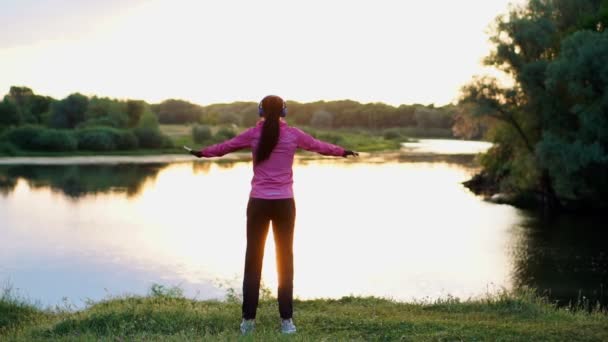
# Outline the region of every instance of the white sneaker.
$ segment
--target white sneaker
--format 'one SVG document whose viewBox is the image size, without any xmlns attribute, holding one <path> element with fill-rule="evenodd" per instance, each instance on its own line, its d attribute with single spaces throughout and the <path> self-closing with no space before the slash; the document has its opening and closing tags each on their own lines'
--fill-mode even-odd
<svg viewBox="0 0 608 342">
<path fill-rule="evenodd" d="M 253 319 L 243 319 L 240 325 L 240 329 L 242 334 L 245 335 L 254 331 L 255 329 L 255 320 Z"/>
<path fill-rule="evenodd" d="M 296 332 L 296 327 L 294 324 L 292 319 L 283 319 L 281 322 L 281 332 L 284 334 L 292 334 Z"/>
</svg>

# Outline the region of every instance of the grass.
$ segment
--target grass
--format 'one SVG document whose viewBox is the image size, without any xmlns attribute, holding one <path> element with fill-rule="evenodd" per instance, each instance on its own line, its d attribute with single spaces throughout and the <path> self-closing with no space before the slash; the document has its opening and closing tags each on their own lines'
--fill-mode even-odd
<svg viewBox="0 0 608 342">
<path fill-rule="evenodd" d="M 154 289 L 145 297 L 117 297 L 94 303 L 80 311 L 41 309 L 6 294 L 0 298 L 0 341 L 96 341 L 100 340 L 117 341 L 163 341 L 208 340 L 230 341 L 238 339 L 268 341 L 294 340 L 299 341 L 348 340 L 463 341 L 608 341 L 608 315 L 602 312 L 572 311 L 557 308 L 529 292 L 514 294 L 502 294 L 478 300 L 460 301 L 454 297 L 429 303 L 404 303 L 373 297 L 345 297 L 338 299 L 295 300 L 295 320 L 299 332 L 293 336 L 282 336 L 278 331 L 278 313 L 276 301 L 264 294 L 259 307 L 256 330 L 251 336 L 241 337 L 238 328 L 240 313 L 240 300 L 230 292 L 225 301 L 200 301 L 184 298 L 180 290 L 168 289 L 161 286 Z"/>
<path fill-rule="evenodd" d="M 401 142 L 408 141 L 408 138 L 402 134 L 401 130 L 391 130 L 397 133 L 390 139 L 384 138 L 384 131 L 380 131 L 374 132 L 370 130 L 360 129 L 341 129 L 337 130 L 317 129 L 306 127 L 302 127 L 305 131 L 319 139 L 335 144 L 337 144 L 349 149 L 364 152 L 391 151 L 398 150 Z M 194 143 L 192 139 L 190 125 L 161 125 L 160 127 L 162 132 L 170 137 L 176 146 L 180 146 L 185 145 L 198 147 L 199 144 Z M 219 127 L 213 127 L 212 132 L 216 133 Z M 241 128 L 236 131 L 241 131 L 245 128 Z M 214 143 L 217 141 L 213 141 L 209 143 Z"/>
</svg>

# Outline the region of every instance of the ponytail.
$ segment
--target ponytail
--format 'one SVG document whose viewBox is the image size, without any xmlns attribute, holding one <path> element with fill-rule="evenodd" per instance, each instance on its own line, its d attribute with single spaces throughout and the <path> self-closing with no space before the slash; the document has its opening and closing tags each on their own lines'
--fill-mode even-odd
<svg viewBox="0 0 608 342">
<path fill-rule="evenodd" d="M 268 159 L 279 140 L 280 128 L 280 117 L 284 107 L 283 100 L 277 96 L 267 96 L 262 101 L 260 105 L 262 109 L 265 119 L 263 125 L 261 134 L 255 157 L 255 163 L 258 164 Z"/>
</svg>

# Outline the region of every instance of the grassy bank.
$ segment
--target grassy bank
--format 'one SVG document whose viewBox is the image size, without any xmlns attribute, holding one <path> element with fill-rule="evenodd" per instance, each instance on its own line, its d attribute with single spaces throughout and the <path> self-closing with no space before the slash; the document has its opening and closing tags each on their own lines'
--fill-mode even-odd
<svg viewBox="0 0 608 342">
<path fill-rule="evenodd" d="M 557 308 L 532 295 L 500 295 L 488 299 L 462 302 L 453 298 L 429 304 L 409 304 L 374 298 L 345 297 L 337 300 L 321 299 L 295 302 L 295 321 L 299 330 L 295 336 L 281 336 L 278 332 L 277 303 L 267 298 L 260 303 L 256 332 L 246 340 L 346 340 L 477 341 L 482 340 L 501 341 L 595 341 L 608 340 L 608 315 L 601 313 L 572 312 Z M 186 340 L 235 340 L 240 338 L 238 327 L 240 312 L 240 303 L 235 297 L 226 301 L 196 301 L 163 292 L 144 297 L 130 297 L 114 298 L 91 304 L 83 311 L 42 310 L 21 301 L 5 296 L 0 301 L 0 340 L 9 341 L 54 340 L 52 341 L 99 340 L 179 341 Z"/>
<path fill-rule="evenodd" d="M 170 140 L 172 147 L 152 149 L 131 149 L 94 151 L 84 150 L 54 151 L 21 149 L 15 146 L 0 143 L 0 157 L 34 157 L 38 156 L 47 157 L 105 155 L 143 155 L 176 154 L 185 153 L 181 146 L 185 145 L 195 148 L 211 145 L 225 140 L 231 137 L 217 133 L 222 127 L 211 127 L 212 137 L 201 143 L 194 142 L 190 125 L 160 125 L 161 132 Z M 355 129 L 344 130 L 327 130 L 304 127 L 305 131 L 319 139 L 340 145 L 346 148 L 362 152 L 395 151 L 400 148 L 400 143 L 411 139 L 398 129 L 382 131 L 359 130 Z M 245 128 L 230 128 L 229 130 L 235 134 Z"/>
<path fill-rule="evenodd" d="M 300 128 L 318 139 L 342 146 L 354 150 L 364 152 L 392 151 L 399 150 L 402 142 L 410 141 L 419 138 L 453 138 L 450 130 L 440 129 L 419 129 L 414 127 L 396 128 L 377 130 L 351 128 L 331 129 L 322 129 L 304 126 Z M 188 145 L 195 146 L 201 145 L 194 142 L 191 133 L 191 125 L 160 125 L 161 131 L 170 138 L 176 146 Z M 211 139 L 202 145 L 210 144 L 218 142 L 218 139 Z M 220 127 L 210 127 L 213 134 L 217 133 Z M 242 127 L 233 129 L 236 133 L 246 128 Z"/>
</svg>

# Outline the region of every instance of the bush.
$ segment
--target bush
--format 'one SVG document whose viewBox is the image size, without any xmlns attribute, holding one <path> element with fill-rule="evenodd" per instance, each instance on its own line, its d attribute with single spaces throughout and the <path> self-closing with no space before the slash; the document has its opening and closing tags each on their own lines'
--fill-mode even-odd
<svg viewBox="0 0 608 342">
<path fill-rule="evenodd" d="M 108 128 L 87 128 L 77 132 L 78 144 L 78 148 L 82 150 L 101 151 L 109 151 L 117 149 L 116 141 L 115 132 Z"/>
<path fill-rule="evenodd" d="M 12 144 L 13 143 L 6 141 L 2 141 L 4 142 L 0 142 L 0 155 L 3 155 L 12 156 L 16 155 L 18 151 L 16 146 Z"/>
<path fill-rule="evenodd" d="M 174 141 L 168 136 L 166 135 L 162 135 L 162 147 L 165 148 L 171 148 L 175 147 Z"/>
<path fill-rule="evenodd" d="M 215 135 L 216 140 L 222 141 L 230 139 L 236 136 L 236 134 L 234 130 L 230 128 L 226 127 L 221 127 Z"/>
<path fill-rule="evenodd" d="M 18 127 L 10 130 L 6 132 L 6 136 L 7 140 L 15 146 L 19 148 L 28 150 L 36 149 L 36 144 L 35 140 L 45 129 L 44 127 L 32 125 L 26 125 L 24 126 Z"/>
<path fill-rule="evenodd" d="M 123 131 L 117 131 L 116 142 L 117 149 L 122 150 L 136 149 L 139 145 L 137 137 L 133 131 L 127 130 Z"/>
<path fill-rule="evenodd" d="M 135 135 L 136 135 L 139 142 L 139 146 L 143 148 L 161 148 L 167 143 L 159 129 L 151 127 L 139 127 L 134 130 Z"/>
<path fill-rule="evenodd" d="M 78 142 L 71 132 L 63 130 L 48 129 L 41 132 L 34 140 L 34 149 L 45 151 L 72 151 L 76 150 L 78 146 Z"/>
<path fill-rule="evenodd" d="M 383 135 L 384 139 L 389 140 L 403 140 L 404 138 L 399 129 L 397 129 L 391 128 L 393 129 L 388 129 L 384 131 Z"/>
<path fill-rule="evenodd" d="M 323 133 L 317 133 L 317 139 L 337 145 L 343 145 L 345 141 L 343 136 L 337 133 L 325 132 L 321 132 Z"/>
<path fill-rule="evenodd" d="M 127 130 L 123 130 L 106 127 L 92 127 L 79 130 L 77 134 L 78 140 L 78 147 L 83 150 L 100 151 L 123 150 L 134 149 L 138 147 L 138 140 L 134 132 Z"/>
<path fill-rule="evenodd" d="M 208 140 L 211 139 L 212 135 L 211 128 L 210 130 L 209 126 L 203 125 L 195 125 L 193 126 L 192 127 L 192 137 L 194 142 L 199 144 L 203 143 Z"/>
</svg>

